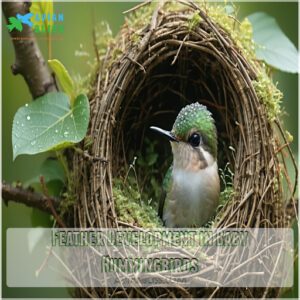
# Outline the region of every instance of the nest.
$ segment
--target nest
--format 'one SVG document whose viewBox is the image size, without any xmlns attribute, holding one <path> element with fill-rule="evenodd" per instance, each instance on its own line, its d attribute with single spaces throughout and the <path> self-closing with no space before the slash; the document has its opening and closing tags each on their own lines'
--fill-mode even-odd
<svg viewBox="0 0 300 300">
<path fill-rule="evenodd" d="M 124 225 L 117 212 L 113 194 L 114 178 L 121 178 L 128 169 L 136 153 L 146 154 L 147 148 L 146 139 L 155 140 L 155 136 L 150 133 L 149 126 L 155 125 L 170 129 L 180 109 L 187 104 L 197 101 L 207 106 L 213 114 L 217 126 L 219 147 L 218 162 L 220 169 L 230 166 L 234 175 L 231 183 L 234 191 L 215 217 L 214 227 L 270 227 L 279 228 L 287 226 L 286 206 L 294 201 L 295 186 L 288 177 L 285 160 L 291 157 L 288 141 L 278 119 L 278 103 L 281 95 L 266 74 L 267 68 L 255 59 L 252 40 L 247 31 L 249 24 L 240 23 L 216 6 L 199 7 L 195 3 L 187 2 L 179 5 L 171 3 L 144 5 L 133 12 L 116 39 L 109 42 L 105 53 L 99 57 L 100 64 L 91 101 L 91 118 L 89 134 L 93 142 L 88 150 L 92 159 L 87 161 L 79 154 L 74 154 L 73 163 L 75 194 L 78 199 L 70 216 L 70 221 L 74 227 L 116 227 Z M 223 297 L 257 297 L 266 295 L 267 291 L 262 289 L 186 289 L 147 288 L 143 289 L 92 289 L 91 294 L 103 297 L 121 296 L 126 297 L 157 297 L 161 295 L 168 297 L 214 296 Z M 166 158 L 171 156 L 169 144 L 156 145 L 155 150 L 159 155 L 153 168 L 157 170 L 154 176 L 159 182 L 167 168 Z M 283 192 L 283 180 L 287 181 L 288 193 Z M 268 291 L 268 295 L 276 296 L 277 290 L 273 289 Z"/>
</svg>

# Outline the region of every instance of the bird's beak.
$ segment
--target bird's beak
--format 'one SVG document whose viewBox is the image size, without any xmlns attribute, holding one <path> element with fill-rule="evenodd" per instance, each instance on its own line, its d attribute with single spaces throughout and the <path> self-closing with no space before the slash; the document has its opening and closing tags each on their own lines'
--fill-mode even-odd
<svg viewBox="0 0 300 300">
<path fill-rule="evenodd" d="M 178 140 L 174 135 L 172 132 L 164 130 L 158 127 L 152 126 L 149 128 L 163 135 L 168 138 L 171 142 L 178 142 Z"/>
</svg>

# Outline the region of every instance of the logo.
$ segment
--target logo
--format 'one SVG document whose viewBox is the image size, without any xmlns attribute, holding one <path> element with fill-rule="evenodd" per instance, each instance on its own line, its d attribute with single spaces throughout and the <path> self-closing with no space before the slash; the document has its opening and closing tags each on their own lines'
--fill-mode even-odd
<svg viewBox="0 0 300 300">
<path fill-rule="evenodd" d="M 64 18 L 64 14 L 61 13 L 57 14 L 56 13 L 52 14 L 51 13 L 45 14 L 40 14 L 38 13 L 34 14 L 30 12 L 24 15 L 18 13 L 15 17 L 11 17 L 8 19 L 9 23 L 7 26 L 10 32 L 16 30 L 22 33 L 24 26 L 28 26 L 32 28 L 35 33 L 63 33 L 64 29 L 63 24 Z"/>
<path fill-rule="evenodd" d="M 17 14 L 16 17 L 10 17 L 9 20 L 10 25 L 9 23 L 7 26 L 10 32 L 15 29 L 21 32 L 23 29 L 23 25 L 21 24 L 26 24 L 30 27 L 34 26 L 33 25 L 33 24 L 30 20 L 30 19 L 33 15 L 32 13 L 28 13 L 22 16 L 21 14 Z"/>
</svg>

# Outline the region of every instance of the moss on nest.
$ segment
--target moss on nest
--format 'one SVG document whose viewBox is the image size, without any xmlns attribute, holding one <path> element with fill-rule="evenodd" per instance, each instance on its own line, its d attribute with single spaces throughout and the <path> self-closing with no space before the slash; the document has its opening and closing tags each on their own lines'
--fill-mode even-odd
<svg viewBox="0 0 300 300">
<path fill-rule="evenodd" d="M 162 227 L 162 220 L 157 215 L 157 207 L 149 203 L 150 196 L 146 192 L 141 194 L 137 180 L 134 176 L 128 176 L 125 180 L 120 178 L 114 180 L 113 194 L 115 201 L 117 215 L 121 221 L 130 225 L 145 228 L 155 228 Z M 209 228 L 214 227 L 218 220 L 218 214 L 229 201 L 233 199 L 234 195 L 233 183 L 232 183 L 234 174 L 230 169 L 228 163 L 224 169 L 219 170 L 221 180 L 224 186 L 224 190 L 220 193 L 219 204 L 217 211 L 217 217 L 203 225 L 204 227 Z M 149 179 L 149 181 L 156 180 L 154 173 Z M 155 195 L 162 194 L 162 187 L 160 191 L 156 191 Z"/>
<path fill-rule="evenodd" d="M 270 77 L 270 68 L 265 63 L 257 61 L 255 50 L 257 46 L 253 40 L 253 34 L 251 22 L 246 18 L 242 21 L 238 21 L 237 11 L 235 5 L 230 5 L 230 12 L 227 5 L 222 5 L 214 3 L 204 3 L 207 15 L 217 24 L 226 31 L 235 43 L 239 50 L 247 60 L 249 64 L 253 66 L 257 73 L 257 78 L 253 81 L 253 85 L 257 94 L 266 107 L 268 117 L 271 122 L 274 121 L 275 117 L 281 115 L 281 106 L 282 94 Z M 149 26 L 150 20 L 153 13 L 158 4 L 153 2 L 129 14 L 125 19 L 125 27 L 128 27 L 131 33 L 130 39 L 133 45 L 137 45 L 143 36 L 142 30 L 145 26 Z M 117 47 L 116 39 L 112 38 L 112 33 L 107 23 L 101 22 L 95 29 L 95 33 L 96 45 L 100 56 L 105 55 L 108 47 L 114 50 L 109 60 L 111 63 L 109 65 L 121 58 L 124 50 Z M 187 8 L 184 5 L 175 1 L 171 1 L 166 3 L 163 9 L 167 12 L 179 12 Z M 190 31 L 194 29 L 202 20 L 198 12 L 192 12 L 187 25 Z M 80 87 L 87 86 L 87 81 L 92 82 L 91 78 L 95 78 L 96 71 L 92 71 L 90 75 L 79 82 Z M 95 63 L 95 69 L 97 70 L 99 66 Z M 87 92 L 90 93 L 90 85 Z"/>
<path fill-rule="evenodd" d="M 234 181 L 225 182 L 220 198 L 220 204 L 215 219 L 207 223 L 205 227 L 282 227 L 284 210 L 278 208 L 282 200 L 280 189 L 278 149 L 282 144 L 271 122 L 280 112 L 280 99 L 277 88 L 268 77 L 269 73 L 268 67 L 255 58 L 255 46 L 252 40 L 251 24 L 246 20 L 240 23 L 223 10 L 218 11 L 218 6 L 205 3 L 200 9 L 194 2 L 188 2 L 186 6 L 166 3 L 158 10 L 155 2 L 141 10 L 137 8 L 129 17 L 134 19 L 124 25 L 117 37 L 99 50 L 100 66 L 94 92 L 95 96 L 91 101 L 91 125 L 89 134 L 94 140 L 89 152 L 93 156 L 107 159 L 107 164 L 97 161 L 86 164 L 80 155 L 75 153 L 72 166 L 76 166 L 75 174 L 78 199 L 74 211 L 75 223 L 88 228 L 99 226 L 114 227 L 122 225 L 150 228 L 163 226 L 156 215 L 155 201 L 166 165 L 162 158 L 170 158 L 170 153 L 159 144 L 159 161 L 150 167 L 150 160 L 155 161 L 154 148 L 146 144 L 147 130 L 153 121 L 159 126 L 169 126 L 180 108 L 191 101 L 198 101 L 209 106 L 217 121 L 220 146 L 219 165 L 224 166 L 228 161 L 234 169 Z M 240 297 L 248 294 L 248 290 L 221 289 L 216 293 L 204 288 L 196 295 L 192 289 L 171 289 L 167 294 L 179 298 L 187 295 L 206 297 Z M 128 175 L 127 164 L 135 156 L 142 157 L 133 174 Z M 147 297 L 161 296 L 161 290 L 148 288 L 143 291 Z M 141 296 L 133 290 L 123 290 L 117 296 Z M 94 295 L 111 296 L 114 292 L 101 290 Z M 146 188 L 153 190 L 153 196 L 145 196 Z M 265 136 L 273 141 L 278 138 L 278 143 L 266 143 Z"/>
<path fill-rule="evenodd" d="M 262 70 L 258 73 L 257 77 L 257 81 L 253 81 L 253 85 L 257 94 L 265 105 L 267 112 L 268 118 L 272 123 L 281 113 L 281 103 L 283 96 L 282 92 L 276 87 L 272 81 L 267 75 L 264 70 Z"/>
<path fill-rule="evenodd" d="M 114 180 L 113 194 L 115 201 L 116 211 L 118 216 L 121 221 L 130 225 L 145 228 L 155 228 L 163 226 L 161 222 L 157 215 L 157 211 L 150 205 L 146 204 L 142 199 L 134 178 L 129 177 L 124 184 L 122 180 L 118 179 Z"/>
<path fill-rule="evenodd" d="M 255 54 L 255 44 L 253 40 L 252 26 L 247 18 L 240 22 L 237 19 L 235 7 L 233 5 L 229 13 L 228 6 L 214 3 L 211 4 L 205 3 L 205 11 L 212 21 L 219 25 L 229 35 L 236 45 L 238 49 L 257 72 L 257 77 L 253 82 L 253 86 L 258 96 L 265 105 L 269 121 L 273 121 L 281 112 L 281 104 L 282 94 L 268 75 L 270 70 L 268 66 L 261 62 L 257 61 Z M 149 190 L 141 194 L 134 184 L 122 184 L 121 178 L 115 178 L 113 192 L 116 202 L 117 214 L 121 221 L 137 226 L 150 228 L 163 226 L 157 216 L 155 208 L 154 208 L 146 202 L 153 196 L 158 197 L 156 173 L 154 173 L 147 179 L 151 186 L 156 186 L 155 193 L 149 194 Z M 118 36 L 114 39 L 108 24 L 102 21 L 95 29 L 95 44 L 98 50 L 98 54 L 101 62 L 106 53 L 108 48 L 113 49 L 108 59 L 108 67 L 123 57 L 124 50 L 117 47 Z M 126 16 L 124 28 L 129 29 L 131 42 L 133 46 L 137 46 L 143 36 L 143 29 L 150 24 L 152 15 L 158 4 L 154 2 L 143 7 Z M 92 82 L 99 68 L 99 64 L 95 63 L 91 74 L 84 78 L 77 78 L 76 85 L 79 91 L 85 86 L 86 91 L 91 95 L 92 85 L 86 82 Z M 234 191 L 232 186 L 226 186 L 220 194 L 220 204 L 218 211 L 233 197 Z M 176 1 L 170 1 L 163 6 L 164 12 L 179 12 L 186 9 L 186 6 Z M 187 26 L 191 31 L 203 21 L 198 12 L 191 10 L 190 18 L 188 19 Z M 145 163 L 139 166 L 140 169 L 147 168 L 147 158 Z M 141 201 L 142 196 L 146 201 Z"/>
<path fill-rule="evenodd" d="M 157 215 L 157 210 L 150 205 L 141 200 L 141 197 L 137 187 L 122 184 L 120 180 L 116 180 L 113 189 L 113 193 L 115 201 L 116 210 L 119 220 L 130 225 L 143 228 L 158 228 L 162 227 L 162 223 L 161 219 Z M 234 190 L 232 186 L 228 186 L 220 193 L 219 204 L 217 211 L 220 211 L 225 205 L 229 201 L 233 198 L 234 194 Z M 217 224 L 218 218 L 217 218 L 208 222 L 203 226 L 208 228 L 213 227 L 216 222 Z"/>
<path fill-rule="evenodd" d="M 253 60 L 255 60 L 255 45 L 253 41 L 253 37 L 252 28 L 251 24 L 248 19 L 245 19 L 240 22 L 237 18 L 234 5 L 232 7 L 233 11 L 228 14 L 227 6 L 221 6 L 216 4 L 207 5 L 207 15 L 216 23 L 220 26 L 230 35 L 232 39 L 240 50 L 242 51 L 244 56 L 250 61 L 248 62 L 253 64 Z"/>
<path fill-rule="evenodd" d="M 255 44 L 253 40 L 252 27 L 248 19 L 238 22 L 235 7 L 231 6 L 230 13 L 227 6 L 213 3 L 211 4 L 205 3 L 205 8 L 206 14 L 228 34 L 236 44 L 237 48 L 254 68 L 257 72 L 257 78 L 253 82 L 253 86 L 258 96 L 265 105 L 269 120 L 272 121 L 279 115 L 281 111 L 280 107 L 282 95 L 267 74 L 270 70 L 265 64 L 257 61 L 255 54 Z M 137 226 L 144 227 L 158 227 L 162 225 L 160 221 L 157 217 L 156 211 L 152 206 L 147 204 L 149 194 L 145 193 L 141 196 L 140 191 L 136 188 L 136 184 L 121 184 L 121 179 L 115 178 L 114 183 L 113 194 L 115 198 L 117 213 L 121 221 Z M 129 29 L 130 37 L 133 47 L 137 46 L 143 36 L 143 28 L 151 23 L 151 17 L 158 4 L 154 2 L 143 7 L 126 16 L 125 21 L 125 28 Z M 113 49 L 109 59 L 108 67 L 122 57 L 124 49 L 117 48 L 116 39 L 112 38 L 110 27 L 105 23 L 101 23 L 96 29 L 96 43 L 100 58 L 105 55 L 107 48 Z M 234 191 L 232 186 L 226 186 L 220 195 L 220 205 L 218 211 L 233 197 Z M 164 5 L 163 10 L 167 12 L 179 12 L 186 9 L 186 6 L 176 1 L 170 1 Z M 192 11 L 186 27 L 191 31 L 203 21 L 198 12 Z M 154 173 L 147 179 L 153 186 L 152 182 L 158 182 Z M 147 163 L 145 163 L 139 168 L 147 168 Z M 154 192 L 156 198 L 158 194 L 157 191 Z M 147 201 L 141 201 L 142 196 Z"/>
<path fill-rule="evenodd" d="M 268 118 L 271 122 L 278 116 L 281 114 L 281 102 L 283 95 L 268 75 L 270 72 L 270 68 L 265 63 L 257 61 L 255 50 L 257 46 L 253 39 L 253 33 L 252 26 L 249 20 L 246 18 L 240 22 L 237 19 L 235 6 L 232 6 L 233 12 L 229 14 L 228 13 L 225 6 L 213 4 L 211 5 L 207 5 L 207 13 L 212 20 L 213 20 L 225 30 L 230 36 L 249 63 L 254 67 L 257 72 L 257 77 L 255 81 L 253 81 L 253 85 L 257 94 L 266 107 Z"/>
</svg>

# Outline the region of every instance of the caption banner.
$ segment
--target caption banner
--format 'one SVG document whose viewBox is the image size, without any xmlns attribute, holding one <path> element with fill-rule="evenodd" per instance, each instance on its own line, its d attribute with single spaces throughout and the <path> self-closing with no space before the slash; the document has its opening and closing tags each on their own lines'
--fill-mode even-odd
<svg viewBox="0 0 300 300">
<path fill-rule="evenodd" d="M 38 228 L 12 228 L 7 230 L 7 285 L 11 287 L 139 287 L 157 286 L 172 287 L 180 286 L 199 287 L 291 287 L 293 283 L 293 255 L 294 247 L 292 229 L 208 229 L 204 228 L 190 229 L 181 228 L 173 229 L 147 229 L 143 230 L 123 229 L 60 229 Z"/>
</svg>

